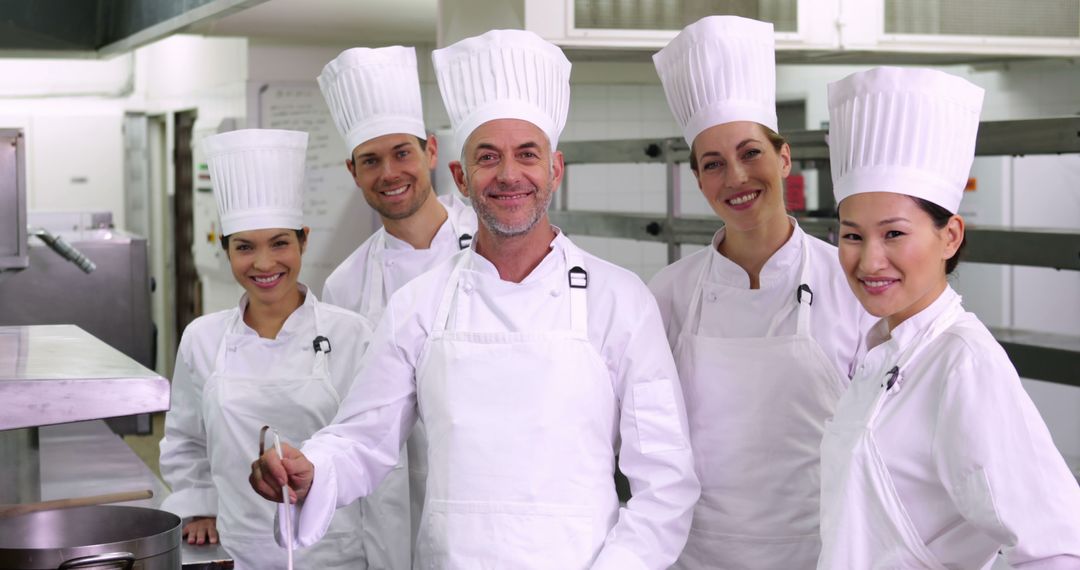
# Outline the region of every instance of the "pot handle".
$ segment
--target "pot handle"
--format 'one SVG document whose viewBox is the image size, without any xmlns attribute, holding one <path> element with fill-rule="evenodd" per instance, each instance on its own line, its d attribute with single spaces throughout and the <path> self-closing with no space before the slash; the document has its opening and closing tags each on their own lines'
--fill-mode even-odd
<svg viewBox="0 0 1080 570">
<path fill-rule="evenodd" d="M 132 553 L 128 552 L 113 552 L 70 559 L 60 564 L 57 570 L 71 570 L 90 566 L 116 562 L 125 563 L 124 570 L 132 570 L 136 559 Z"/>
</svg>

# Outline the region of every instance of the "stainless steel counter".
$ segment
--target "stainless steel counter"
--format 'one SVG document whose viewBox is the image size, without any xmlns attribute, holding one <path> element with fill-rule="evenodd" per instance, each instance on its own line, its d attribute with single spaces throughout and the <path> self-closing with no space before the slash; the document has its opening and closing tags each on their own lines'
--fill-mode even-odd
<svg viewBox="0 0 1080 570">
<path fill-rule="evenodd" d="M 167 410 L 169 406 L 170 387 L 167 380 L 74 325 L 0 326 L 0 430 L 38 426 Z"/>
</svg>

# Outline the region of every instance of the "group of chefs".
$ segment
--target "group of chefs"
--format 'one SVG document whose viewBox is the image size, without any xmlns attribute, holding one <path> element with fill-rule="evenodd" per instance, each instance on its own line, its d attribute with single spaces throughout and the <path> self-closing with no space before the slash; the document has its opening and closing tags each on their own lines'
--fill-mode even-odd
<svg viewBox="0 0 1080 570">
<path fill-rule="evenodd" d="M 247 129 L 210 136 L 204 144 L 231 269 L 245 293 L 235 308 L 197 318 L 182 335 L 161 451 L 161 472 L 174 491 L 163 506 L 184 518 L 184 538 L 191 543 L 221 542 L 241 569 L 285 569 L 284 543 L 296 544 L 296 568 L 739 569 L 988 569 L 1000 551 L 1015 568 L 1080 568 L 1080 491 L 1004 351 L 947 282 L 964 242 L 964 221 L 957 213 L 973 157 L 984 90 L 937 70 L 883 67 L 856 73 L 828 86 L 830 152 L 840 231 L 838 248 L 806 234 L 785 210 L 783 181 L 791 169 L 791 148 L 776 131 L 774 29 L 768 22 L 712 15 L 687 27 L 653 58 L 671 110 L 691 148 L 691 166 L 699 188 L 722 223 L 710 246 L 663 269 L 647 286 L 631 272 L 586 253 L 549 221 L 546 210 L 566 168 L 558 144 L 570 102 L 570 64 L 560 49 L 528 31 L 494 30 L 433 51 L 434 71 L 461 153 L 449 166 L 460 195 L 435 196 L 430 176 L 440 148 L 423 123 L 415 50 L 405 47 L 348 49 L 327 65 L 317 80 L 350 154 L 344 164 L 383 225 L 329 276 L 320 300 L 297 279 L 309 231 L 302 220 L 306 133 Z M 261 426 L 273 426 L 289 444 L 255 457 Z M 620 504 L 613 480 L 617 462 L 633 497 Z"/>
</svg>

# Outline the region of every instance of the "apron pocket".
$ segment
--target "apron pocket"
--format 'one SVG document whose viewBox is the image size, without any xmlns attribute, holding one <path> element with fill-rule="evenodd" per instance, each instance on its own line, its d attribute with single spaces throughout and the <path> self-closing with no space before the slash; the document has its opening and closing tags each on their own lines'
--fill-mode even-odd
<svg viewBox="0 0 1080 570">
<path fill-rule="evenodd" d="M 428 547 L 423 561 L 427 567 L 440 569 L 475 568 L 553 569 L 568 570 L 588 568 L 600 547 L 600 541 L 593 541 L 591 509 L 587 506 L 509 502 L 453 501 L 432 499 L 426 507 L 424 537 L 419 540 Z"/>
<path fill-rule="evenodd" d="M 674 395 L 674 388 L 671 381 L 664 379 L 633 385 L 633 407 L 640 448 L 646 454 L 685 449 L 688 445 L 680 422 Z"/>
</svg>

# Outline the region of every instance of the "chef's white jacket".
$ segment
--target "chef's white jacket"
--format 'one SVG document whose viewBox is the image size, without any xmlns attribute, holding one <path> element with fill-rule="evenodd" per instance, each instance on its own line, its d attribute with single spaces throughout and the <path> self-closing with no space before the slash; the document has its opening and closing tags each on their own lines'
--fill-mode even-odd
<svg viewBox="0 0 1080 570">
<path fill-rule="evenodd" d="M 160 470 L 172 491 L 161 507 L 183 518 L 195 516 L 217 516 L 219 498 L 212 481 L 203 413 L 203 389 L 213 370 L 218 349 L 230 323 L 247 308 L 248 299 L 245 293 L 237 307 L 202 316 L 190 323 L 183 333 L 177 356 L 171 391 L 171 408 L 166 416 L 164 437 L 161 442 Z M 258 338 L 257 332 L 241 321 L 233 332 L 254 337 L 263 349 L 237 369 L 246 368 L 252 377 L 258 377 L 264 371 L 277 377 L 305 377 L 311 375 L 314 328 L 314 305 L 320 302 L 320 330 L 331 342 L 332 355 L 327 360 L 333 386 L 340 396 L 344 397 L 357 375 L 360 358 L 372 334 L 372 327 L 368 320 L 350 311 L 322 303 L 301 284 L 301 290 L 306 293 L 303 304 L 288 317 L 275 339 Z M 257 433 L 250 444 L 253 461 L 258 448 Z M 273 521 L 267 520 L 268 530 Z"/>
<path fill-rule="evenodd" d="M 683 328 L 698 278 L 705 263 L 712 259 L 711 270 L 703 284 L 700 324 L 696 334 L 707 337 L 726 338 L 765 338 L 773 316 L 782 311 L 788 311 L 771 336 L 795 335 L 798 313 L 792 306 L 799 283 L 804 233 L 794 218 L 789 218 L 794 230 L 787 242 L 769 258 L 759 274 L 759 289 L 751 290 L 749 276 L 739 265 L 719 253 L 718 248 L 725 235 L 724 227 L 717 231 L 710 246 L 685 257 L 662 269 L 648 284 L 655 296 L 666 327 L 669 345 L 674 347 Z M 808 277 L 813 293 L 813 317 L 810 321 L 810 334 L 843 377 L 848 378 L 853 368 L 861 335 L 872 323 L 871 318 L 854 298 L 838 261 L 837 248 L 819 239 L 810 238 L 807 242 L 813 247 Z"/>
<path fill-rule="evenodd" d="M 686 541 L 699 488 L 688 443 L 685 410 L 672 356 L 665 340 L 655 301 L 639 278 L 630 272 L 583 252 L 588 273 L 588 337 L 609 369 L 611 384 L 620 404 L 619 416 L 610 418 L 614 453 L 619 453 L 619 467 L 629 479 L 633 497 L 608 535 L 597 562 L 631 559 L 644 568 L 665 568 L 675 560 Z M 397 462 L 400 446 L 417 418 L 415 371 L 457 255 L 401 288 L 391 299 L 362 363 L 362 370 L 333 424 L 319 432 L 301 448 L 315 466 L 315 477 L 309 494 L 298 510 L 297 540 L 302 546 L 316 541 L 324 532 L 334 509 L 369 494 Z M 459 295 L 448 327 L 459 330 L 501 332 L 565 329 L 571 328 L 566 265 L 562 248 L 577 248 L 560 232 L 551 244 L 552 250 L 520 284 L 501 280 L 495 265 L 470 249 L 459 253 L 470 257 L 461 275 L 461 287 L 469 294 Z M 662 381 L 669 382 L 675 397 L 675 410 L 662 411 L 662 404 L 631 398 L 635 386 Z M 640 447 L 639 429 L 668 442 L 672 452 L 645 454 Z"/>
<path fill-rule="evenodd" d="M 978 568 L 989 565 L 1000 544 L 1010 565 L 1020 568 L 1080 568 L 1080 488 L 1064 462 L 1035 406 L 1027 395 L 1007 354 L 973 313 L 965 313 L 902 371 L 900 390 L 884 402 L 874 435 L 899 497 L 921 538 L 944 565 L 951 568 Z M 950 286 L 932 305 L 890 331 L 882 320 L 868 333 L 866 346 L 871 347 L 859 366 L 876 367 L 892 361 L 958 296 Z"/>
<path fill-rule="evenodd" d="M 459 231 L 475 234 L 477 223 L 475 214 L 471 207 L 452 194 L 437 197 L 446 209 L 448 218 L 439 228 L 428 249 L 418 250 L 407 242 L 393 236 L 381 227 L 367 239 L 336 268 L 325 281 L 322 297 L 324 302 L 360 312 L 369 272 L 368 261 L 373 246 L 381 241 L 380 236 L 385 239 L 385 251 L 374 253 L 378 263 L 382 265 L 382 284 L 378 302 L 373 305 L 379 310 L 366 315 L 372 322 L 377 323 L 383 309 L 393 293 L 406 283 L 430 268 L 460 251 L 460 235 L 455 234 L 453 220 L 457 220 Z"/>
</svg>

